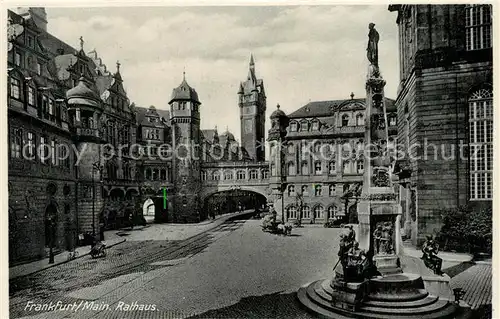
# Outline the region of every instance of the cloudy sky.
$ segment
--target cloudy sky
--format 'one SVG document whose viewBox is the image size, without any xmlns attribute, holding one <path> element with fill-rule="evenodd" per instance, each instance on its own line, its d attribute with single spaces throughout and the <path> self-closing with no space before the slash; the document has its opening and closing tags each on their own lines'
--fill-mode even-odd
<svg viewBox="0 0 500 319">
<path fill-rule="evenodd" d="M 213 128 L 217 125 L 220 133 L 228 126 L 238 139 L 240 132 L 237 93 L 239 82 L 246 79 L 250 54 L 254 54 L 257 76 L 264 80 L 267 97 L 266 131 L 269 127 L 269 116 L 278 102 L 287 114 L 312 101 L 348 98 L 352 91 L 356 97 L 364 96 L 364 83 L 367 69 L 366 48 L 369 22 L 374 22 L 380 34 L 379 57 L 382 73 L 387 81 L 386 97 L 396 98 L 399 72 L 396 14 L 388 11 L 386 5 L 376 6 L 338 6 L 182 7 L 74 8 L 47 8 L 49 32 L 75 47 L 79 46 L 79 37 L 84 36 L 86 52 L 95 48 L 110 71 L 116 71 L 115 61 L 120 60 L 122 76 L 130 99 L 140 106 L 154 105 L 158 108 L 167 108 L 172 89 L 180 84 L 184 67 L 188 83 L 197 90 L 202 104 L 202 128 Z"/>
</svg>

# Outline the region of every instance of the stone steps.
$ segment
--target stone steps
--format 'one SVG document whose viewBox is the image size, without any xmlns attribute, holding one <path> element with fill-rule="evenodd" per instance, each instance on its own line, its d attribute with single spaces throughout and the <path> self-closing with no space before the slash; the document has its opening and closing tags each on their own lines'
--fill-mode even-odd
<svg viewBox="0 0 500 319">
<path fill-rule="evenodd" d="M 417 319 L 458 318 L 456 314 L 457 306 L 445 300 L 440 300 L 438 297 L 430 295 L 423 290 L 418 289 L 418 299 L 414 293 L 412 297 L 398 299 L 397 301 L 393 298 L 378 300 L 369 299 L 361 303 L 355 312 L 349 310 L 336 307 L 332 305 L 332 292 L 331 281 L 327 280 L 319 280 L 299 289 L 297 296 L 303 306 L 312 312 L 322 317 L 331 318 L 374 318 L 381 319 L 400 318 Z"/>
</svg>

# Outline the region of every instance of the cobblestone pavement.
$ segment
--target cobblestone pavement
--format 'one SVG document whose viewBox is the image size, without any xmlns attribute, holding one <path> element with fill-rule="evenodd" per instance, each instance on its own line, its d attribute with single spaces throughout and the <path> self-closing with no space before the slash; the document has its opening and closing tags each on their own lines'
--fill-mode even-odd
<svg viewBox="0 0 500 319">
<path fill-rule="evenodd" d="M 313 317 L 302 309 L 296 299 L 296 292 L 299 287 L 312 281 L 332 276 L 332 266 L 337 262 L 338 229 L 318 228 L 294 228 L 290 237 L 279 236 L 262 232 L 259 220 L 233 220 L 188 240 L 178 241 L 137 241 L 124 243 L 111 250 L 105 259 L 94 260 L 85 258 L 61 265 L 11 283 L 11 317 L 45 318 L 112 319 L 135 318 L 139 319 L 176 318 L 285 318 L 308 319 Z M 87 309 L 76 311 L 24 311 L 28 301 L 73 303 L 86 305 Z M 475 270 L 473 266 L 457 274 L 454 283 L 460 286 L 475 282 L 473 276 L 488 276 L 486 271 Z M 138 305 L 150 307 L 154 304 L 155 310 L 137 310 Z M 471 296 L 477 296 L 479 287 L 470 291 Z M 477 319 L 488 318 L 476 316 Z"/>
<path fill-rule="evenodd" d="M 453 277 L 450 283 L 451 288 L 462 288 L 465 292 L 463 299 L 466 303 L 470 305 L 472 309 L 477 309 L 491 304 L 492 300 L 492 264 L 474 264 L 469 268 Z"/>
<path fill-rule="evenodd" d="M 186 240 L 176 241 L 128 241 L 108 250 L 106 257 L 93 259 L 88 255 L 70 262 L 55 266 L 34 274 L 9 280 L 9 309 L 11 318 L 22 317 L 32 313 L 24 310 L 29 301 L 35 304 L 48 304 L 60 301 L 64 304 L 79 303 L 82 299 L 71 297 L 70 292 L 87 287 L 94 287 L 103 282 L 134 273 L 143 273 L 166 266 L 161 264 L 154 264 L 160 261 L 176 260 L 194 255 L 204 250 L 214 238 L 210 233 L 225 230 L 233 230 L 241 226 L 241 221 L 228 221 L 209 232 L 201 234 Z M 43 310 L 36 313 L 43 313 Z"/>
</svg>

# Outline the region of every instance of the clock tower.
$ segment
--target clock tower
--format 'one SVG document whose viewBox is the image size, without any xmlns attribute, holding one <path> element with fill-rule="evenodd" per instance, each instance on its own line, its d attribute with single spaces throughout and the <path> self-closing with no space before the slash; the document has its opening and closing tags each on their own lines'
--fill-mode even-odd
<svg viewBox="0 0 500 319">
<path fill-rule="evenodd" d="M 247 152 L 249 156 L 254 162 L 265 161 L 265 121 L 266 101 L 263 80 L 256 77 L 255 72 L 255 65 L 253 55 L 251 55 L 248 75 L 246 81 L 240 83 L 238 94 L 239 98 L 240 117 L 241 123 L 241 145 Z"/>
</svg>

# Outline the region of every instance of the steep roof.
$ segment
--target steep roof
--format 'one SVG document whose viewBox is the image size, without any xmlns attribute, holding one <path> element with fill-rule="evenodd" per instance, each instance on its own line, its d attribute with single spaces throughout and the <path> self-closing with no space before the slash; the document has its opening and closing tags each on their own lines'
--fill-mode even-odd
<svg viewBox="0 0 500 319">
<path fill-rule="evenodd" d="M 288 115 L 289 118 L 319 117 L 330 116 L 334 112 L 339 110 L 343 107 L 352 103 L 358 104 L 364 107 L 366 100 L 365 98 L 359 98 L 357 99 L 329 100 L 325 101 L 318 101 L 310 102 L 304 106 L 295 111 Z M 395 105 L 395 100 L 387 98 L 385 98 L 386 106 L 387 108 L 391 108 Z"/>
<path fill-rule="evenodd" d="M 194 88 L 190 87 L 185 78 L 184 78 L 182 82 L 177 88 L 173 89 L 170 103 L 171 102 L 175 100 L 191 100 L 200 103 L 198 98 L 198 94 Z"/>
<path fill-rule="evenodd" d="M 203 129 L 202 131 L 201 129 L 204 139 L 210 142 L 211 143 L 213 143 L 214 139 L 214 137 L 216 134 L 217 130 L 215 129 Z"/>
</svg>

